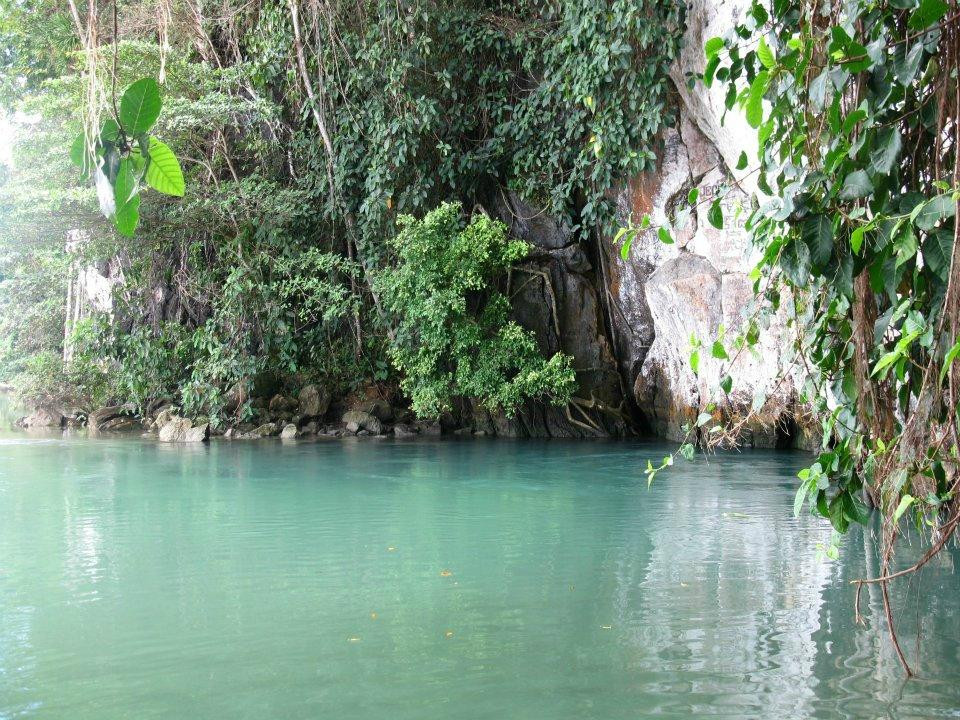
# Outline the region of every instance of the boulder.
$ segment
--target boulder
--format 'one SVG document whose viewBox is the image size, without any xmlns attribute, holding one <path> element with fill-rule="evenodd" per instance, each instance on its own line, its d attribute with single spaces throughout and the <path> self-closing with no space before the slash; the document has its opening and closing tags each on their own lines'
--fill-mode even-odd
<svg viewBox="0 0 960 720">
<path fill-rule="evenodd" d="M 228 413 L 234 413 L 238 410 L 242 403 L 249 399 L 249 394 L 246 389 L 245 384 L 241 382 L 237 382 L 228 390 L 224 397 L 224 411 Z"/>
<path fill-rule="evenodd" d="M 37 408 L 34 412 L 20 420 L 18 424 L 24 427 L 29 428 L 54 427 L 59 428 L 64 424 L 65 420 L 64 416 L 58 411 L 52 410 L 48 408 Z"/>
<path fill-rule="evenodd" d="M 275 436 L 281 431 L 277 423 L 267 422 L 249 431 L 244 433 L 240 436 L 244 439 L 256 439 Z"/>
<path fill-rule="evenodd" d="M 290 423 L 284 426 L 280 433 L 280 438 L 284 440 L 289 440 L 296 439 L 299 433 L 295 424 Z"/>
<path fill-rule="evenodd" d="M 209 440 L 210 434 L 210 428 L 209 423 L 203 423 L 203 424 L 191 427 L 187 429 L 182 438 L 182 442 L 190 443 L 205 442 Z"/>
<path fill-rule="evenodd" d="M 183 441 L 187 433 L 192 427 L 192 421 L 188 418 L 173 415 L 167 421 L 159 430 L 159 440 L 163 442 L 179 442 Z"/>
<path fill-rule="evenodd" d="M 303 387 L 298 395 L 299 413 L 304 419 L 317 418 L 323 417 L 329 408 L 331 399 L 330 394 L 326 389 L 313 384 L 310 384 Z"/>
<path fill-rule="evenodd" d="M 174 414 L 174 410 L 172 407 L 168 406 L 160 410 L 157 414 L 153 422 L 154 429 L 158 430 L 166 424 Z"/>
<path fill-rule="evenodd" d="M 419 424 L 421 434 L 428 436 L 439 436 L 443 434 L 443 427 L 439 421 L 435 421 L 433 422 L 423 422 Z"/>
<path fill-rule="evenodd" d="M 348 432 L 357 433 L 361 430 L 366 430 L 373 434 L 381 434 L 383 430 L 382 424 L 378 418 L 371 414 L 360 410 L 350 410 L 343 415 L 342 421 L 345 425 Z"/>
<path fill-rule="evenodd" d="M 278 393 L 271 398 L 268 405 L 268 409 L 273 413 L 284 413 L 291 412 L 297 409 L 298 403 L 295 399 Z"/>
<path fill-rule="evenodd" d="M 415 437 L 418 433 L 416 427 L 401 422 L 394 427 L 394 435 L 399 438 Z"/>
<path fill-rule="evenodd" d="M 390 403 L 382 399 L 368 399 L 356 405 L 351 409 L 370 414 L 382 422 L 391 422 L 394 418 L 394 411 Z"/>
</svg>

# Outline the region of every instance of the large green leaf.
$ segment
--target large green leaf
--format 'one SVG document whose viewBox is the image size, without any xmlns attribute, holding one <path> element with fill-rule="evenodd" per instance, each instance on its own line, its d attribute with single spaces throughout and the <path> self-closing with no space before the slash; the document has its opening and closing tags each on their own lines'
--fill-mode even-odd
<svg viewBox="0 0 960 720">
<path fill-rule="evenodd" d="M 947 282 L 953 249 L 953 232 L 942 229 L 938 229 L 928 235 L 922 246 L 922 253 L 925 266 L 945 283 Z"/>
<path fill-rule="evenodd" d="M 762 101 L 767 89 L 769 81 L 769 74 L 765 71 L 761 71 L 754 79 L 750 87 L 746 104 L 746 117 L 749 125 L 755 129 L 759 127 L 763 118 L 763 112 Z"/>
<path fill-rule="evenodd" d="M 831 220 L 826 215 L 816 215 L 806 219 L 801 226 L 801 235 L 810 252 L 810 257 L 814 265 L 820 267 L 826 266 L 831 257 L 833 249 L 833 229 Z"/>
<path fill-rule="evenodd" d="M 705 54 L 707 58 L 711 58 L 717 55 L 724 46 L 724 40 L 719 37 L 712 37 L 705 42 Z"/>
<path fill-rule="evenodd" d="M 951 217 L 955 214 L 956 208 L 956 204 L 951 195 L 945 193 L 933 198 L 924 204 L 920 210 L 915 216 L 914 221 L 917 227 L 922 230 L 927 231 L 932 230 L 938 221 Z"/>
<path fill-rule="evenodd" d="M 946 13 L 948 9 L 948 5 L 942 0 L 921 0 L 919 7 L 910 15 L 908 22 L 909 27 L 915 30 L 922 30 L 938 22 Z"/>
<path fill-rule="evenodd" d="M 873 192 L 873 185 L 866 171 L 862 170 L 856 170 L 845 177 L 843 186 L 840 191 L 839 196 L 841 199 L 848 200 L 856 199 L 868 196 Z"/>
<path fill-rule="evenodd" d="M 719 197 L 712 202 L 712 203 L 708 211 L 708 220 L 712 226 L 718 229 L 723 229 L 724 223 L 723 213 Z"/>
<path fill-rule="evenodd" d="M 871 165 L 875 171 L 886 175 L 890 173 L 902 149 L 902 141 L 900 132 L 895 126 L 886 130 L 878 136 L 876 145 L 871 155 Z"/>
<path fill-rule="evenodd" d="M 86 164 L 86 140 L 85 133 L 81 132 L 72 143 L 70 151 L 70 158 L 73 164 L 83 169 Z"/>
<path fill-rule="evenodd" d="M 144 78 L 135 82 L 128 87 L 121 98 L 119 113 L 120 124 L 125 132 L 131 136 L 146 132 L 151 128 L 159 116 L 162 104 L 159 86 L 153 78 Z"/>
<path fill-rule="evenodd" d="M 133 235 L 139 220 L 139 212 L 140 196 L 133 164 L 128 157 L 121 160 L 114 185 L 114 194 L 116 209 L 114 220 L 116 227 L 121 234 L 129 237 Z"/>
<path fill-rule="evenodd" d="M 150 161 L 147 166 L 145 179 L 148 185 L 159 192 L 178 197 L 183 197 L 185 190 L 185 184 L 183 174 L 177 158 L 167 145 L 151 136 L 149 146 L 149 153 Z"/>
<path fill-rule="evenodd" d="M 766 42 L 765 38 L 761 38 L 756 52 L 758 58 L 766 68 L 771 69 L 776 66 L 776 58 L 772 50 Z"/>
</svg>

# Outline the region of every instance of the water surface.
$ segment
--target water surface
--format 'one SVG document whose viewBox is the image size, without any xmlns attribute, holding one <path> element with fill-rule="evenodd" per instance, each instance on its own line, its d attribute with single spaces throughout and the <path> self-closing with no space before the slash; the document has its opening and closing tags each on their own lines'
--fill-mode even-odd
<svg viewBox="0 0 960 720">
<path fill-rule="evenodd" d="M 830 540 L 830 528 L 814 518 L 791 516 L 795 474 L 807 457 L 791 453 L 741 453 L 677 466 L 648 489 L 641 468 L 664 446 L 594 442 L 426 441 L 216 442 L 207 447 L 166 446 L 139 439 L 46 438 L 7 434 L 0 438 L 0 718 L 138 718 L 333 718 L 345 720 L 640 718 L 960 718 L 960 584 L 947 554 L 895 592 L 905 646 L 921 676 L 906 683 L 882 628 L 882 608 L 877 593 L 864 595 L 863 611 L 870 627 L 855 629 L 849 580 L 875 571 L 875 542 L 869 532 L 852 532 L 837 563 L 818 559 L 817 546 Z"/>
</svg>

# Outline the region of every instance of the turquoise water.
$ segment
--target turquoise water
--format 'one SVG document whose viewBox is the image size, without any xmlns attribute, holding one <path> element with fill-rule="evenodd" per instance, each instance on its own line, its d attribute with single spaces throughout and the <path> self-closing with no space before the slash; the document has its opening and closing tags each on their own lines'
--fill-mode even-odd
<svg viewBox="0 0 960 720">
<path fill-rule="evenodd" d="M 593 442 L 430 441 L 218 442 L 206 447 L 165 446 L 141 439 L 51 439 L 7 434 L 0 441 L 0 718 L 134 718 L 535 719 L 598 718 L 960 718 L 960 582 L 954 571 L 955 555 L 945 555 L 895 592 L 904 645 L 921 676 L 906 683 L 882 628 L 880 597 L 865 592 L 863 610 L 870 627 L 855 630 L 850 579 L 875 571 L 875 542 L 869 533 L 850 534 L 836 563 L 817 559 L 817 544 L 829 541 L 829 528 L 811 517 L 792 518 L 794 476 L 806 456 L 755 452 L 678 465 L 648 490 L 640 468 L 664 446 Z M 904 548 L 902 562 L 918 550 Z"/>
</svg>

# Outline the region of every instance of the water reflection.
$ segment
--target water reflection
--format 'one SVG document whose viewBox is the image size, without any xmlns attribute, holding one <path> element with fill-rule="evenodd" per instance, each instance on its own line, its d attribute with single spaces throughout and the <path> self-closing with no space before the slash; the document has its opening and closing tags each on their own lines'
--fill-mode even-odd
<svg viewBox="0 0 960 720">
<path fill-rule="evenodd" d="M 222 717 L 497 718 L 773 717 L 777 718 L 956 717 L 960 712 L 960 594 L 951 554 L 895 590 L 902 639 L 921 676 L 906 684 L 885 634 L 881 599 L 865 590 L 862 609 L 870 628 L 854 628 L 851 579 L 875 573 L 876 543 L 871 532 L 853 532 L 836 564 L 818 560 L 816 546 L 830 539 L 829 527 L 809 517 L 792 518 L 793 477 L 804 456 L 752 453 L 681 465 L 648 490 L 641 470 L 647 456 L 660 457 L 664 448 L 608 443 L 425 442 L 216 443 L 192 450 L 137 440 L 20 440 L 0 446 L 0 718 Z M 905 564 L 918 549 L 903 547 L 899 560 Z"/>
</svg>

